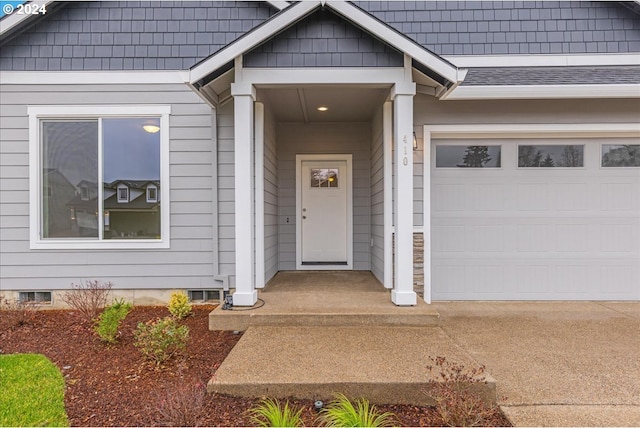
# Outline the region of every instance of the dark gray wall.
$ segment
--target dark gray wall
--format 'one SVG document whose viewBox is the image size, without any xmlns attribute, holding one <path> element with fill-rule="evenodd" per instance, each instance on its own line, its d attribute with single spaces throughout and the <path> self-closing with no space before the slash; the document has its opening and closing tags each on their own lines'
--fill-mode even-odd
<svg viewBox="0 0 640 428">
<path fill-rule="evenodd" d="M 609 53 L 640 52 L 640 16 L 617 2 L 561 1 L 458 1 L 419 2 L 413 1 L 363 1 L 354 3 L 426 48 L 440 55 L 532 54 Z"/>
<path fill-rule="evenodd" d="M 277 11 L 264 2 L 253 1 L 183 2 L 94 1 L 90 2 L 72 2 L 46 16 L 24 32 L 5 43 L 0 49 L 0 70 L 7 70 L 151 70 L 180 70 L 187 69 L 235 40 L 273 15 Z"/>
<path fill-rule="evenodd" d="M 71 2 L 39 20 L 21 34 L 5 42 L 0 48 L 0 70 L 183 70 L 191 67 L 262 23 L 277 12 L 265 2 L 252 1 L 196 2 L 97 2 Z M 608 53 L 640 52 L 640 15 L 618 2 L 559 2 L 555 1 L 521 2 L 506 1 L 488 2 L 427 2 L 373 1 L 354 3 L 433 52 L 441 55 Z M 339 19 L 316 14 L 245 56 L 249 66 L 396 66 L 397 56 L 390 48 Z"/>
<path fill-rule="evenodd" d="M 403 67 L 403 55 L 399 52 L 349 23 L 328 10 L 320 10 L 290 28 L 252 51 L 243 57 L 245 67 L 363 67 L 375 66 L 382 67 Z"/>
</svg>

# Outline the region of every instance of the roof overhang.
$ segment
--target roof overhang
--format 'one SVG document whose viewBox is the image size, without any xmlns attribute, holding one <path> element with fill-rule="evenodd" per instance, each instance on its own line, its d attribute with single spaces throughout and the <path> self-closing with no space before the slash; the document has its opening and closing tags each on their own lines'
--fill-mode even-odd
<svg viewBox="0 0 640 428">
<path fill-rule="evenodd" d="M 638 84 L 605 84 L 583 85 L 506 85 L 484 86 L 460 86 L 441 99 L 450 100 L 475 100 L 498 99 L 570 99 L 593 98 L 640 98 L 640 83 Z"/>
<path fill-rule="evenodd" d="M 321 8 L 327 8 L 358 27 L 411 58 L 414 68 L 439 86 L 438 94 L 443 94 L 454 88 L 464 80 L 465 72 L 441 57 L 429 51 L 351 3 L 340 0 L 328 1 L 304 1 L 291 5 L 229 45 L 192 67 L 190 71 L 190 84 L 198 90 L 217 81 L 224 80 L 226 85 L 230 77 L 230 72 L 233 68 L 235 59 L 252 50 Z"/>
<path fill-rule="evenodd" d="M 13 13 L 9 15 L 5 15 L 0 21 L 0 43 L 5 41 L 26 26 L 31 24 L 41 18 L 45 16 L 45 14 L 36 13 L 24 14 Z M 35 0 L 28 2 L 28 4 L 39 8 L 44 7 L 48 14 L 55 8 L 61 6 L 64 2 L 55 2 L 52 0 Z"/>
</svg>

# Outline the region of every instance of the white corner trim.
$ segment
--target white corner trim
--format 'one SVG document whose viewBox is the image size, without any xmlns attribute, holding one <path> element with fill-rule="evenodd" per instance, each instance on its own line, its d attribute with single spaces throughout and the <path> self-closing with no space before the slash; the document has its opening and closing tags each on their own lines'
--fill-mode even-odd
<svg viewBox="0 0 640 428">
<path fill-rule="evenodd" d="M 496 99 L 549 99 L 572 98 L 640 98 L 640 84 L 620 84 L 606 85 L 599 84 L 595 85 L 520 85 L 486 86 L 460 86 L 440 99 L 453 100 Z"/>
<path fill-rule="evenodd" d="M 413 42 L 393 29 L 384 24 L 365 12 L 347 2 L 343 1 L 330 0 L 325 3 L 330 7 L 362 28 L 404 53 L 407 54 L 417 61 L 425 65 L 451 82 L 458 82 L 458 77 L 457 68 L 437 55 L 430 52 L 421 46 Z"/>
<path fill-rule="evenodd" d="M 432 261 L 431 234 L 432 228 L 431 215 L 432 217 L 431 196 L 431 132 L 426 132 L 426 126 L 423 130 L 423 224 L 422 228 L 423 238 L 423 298 L 426 303 L 432 303 L 432 283 L 431 279 Z M 414 233 L 418 230 L 414 226 Z"/>
<path fill-rule="evenodd" d="M 190 83 L 194 84 L 212 72 L 266 40 L 312 11 L 321 3 L 318 1 L 302 1 L 274 16 L 263 25 L 256 28 L 210 57 L 190 70 Z"/>
<path fill-rule="evenodd" d="M 141 70 L 137 71 L 54 71 L 42 72 L 20 71 L 2 71 L 2 84 L 13 84 L 17 85 L 22 84 L 34 85 L 55 84 L 89 84 L 93 85 L 98 84 L 182 84 L 188 82 L 189 71 L 158 71 Z"/>
<path fill-rule="evenodd" d="M 481 68 L 484 67 L 543 67 L 566 66 L 603 66 L 626 65 L 640 65 L 640 53 L 634 53 L 612 54 L 582 54 L 562 55 L 558 54 L 505 55 L 443 55 L 444 58 L 459 67 Z"/>
<path fill-rule="evenodd" d="M 33 15 L 27 14 L 17 14 L 15 10 L 11 15 L 7 15 L 0 20 L 0 35 L 5 33 L 21 23 Z M 33 6 L 39 6 L 37 7 L 47 6 L 54 2 L 51 0 L 33 0 L 28 3 Z"/>
</svg>

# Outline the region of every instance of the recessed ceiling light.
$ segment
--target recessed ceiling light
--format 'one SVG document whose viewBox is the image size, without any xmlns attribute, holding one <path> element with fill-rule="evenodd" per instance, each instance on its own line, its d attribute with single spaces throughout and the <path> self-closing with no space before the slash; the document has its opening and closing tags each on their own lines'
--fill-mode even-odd
<svg viewBox="0 0 640 428">
<path fill-rule="evenodd" d="M 325 112 L 328 111 L 328 107 L 324 106 L 320 106 L 316 109 L 321 112 Z"/>
</svg>

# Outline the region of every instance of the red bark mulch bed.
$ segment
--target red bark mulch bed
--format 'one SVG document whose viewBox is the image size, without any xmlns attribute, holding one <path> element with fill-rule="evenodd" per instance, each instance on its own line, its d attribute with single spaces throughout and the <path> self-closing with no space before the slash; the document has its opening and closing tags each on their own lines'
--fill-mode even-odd
<svg viewBox="0 0 640 428">
<path fill-rule="evenodd" d="M 186 355 L 171 360 L 161 368 L 145 362 L 135 345 L 133 333 L 138 323 L 170 315 L 165 307 L 135 307 L 123 322 L 117 344 L 109 346 L 102 342 L 89 324 L 79 318 L 78 314 L 69 310 L 39 310 L 25 325 L 17 325 L 4 313 L 0 313 L 0 353 L 33 353 L 44 354 L 60 368 L 66 380 L 65 405 L 71 426 L 160 426 L 165 425 L 238 426 L 252 425 L 246 411 L 256 404 L 257 400 L 204 393 L 206 384 L 241 336 L 228 332 L 208 331 L 208 314 L 214 306 L 194 306 L 194 314 L 183 321 L 190 329 Z M 395 412 L 403 426 L 439 426 L 443 423 L 431 407 L 384 405 L 379 410 Z M 313 403 L 308 400 L 292 400 L 293 404 L 305 407 L 303 416 L 307 426 L 312 426 L 317 415 L 313 409 Z M 491 421 L 488 425 L 510 425 L 506 417 Z"/>
</svg>

